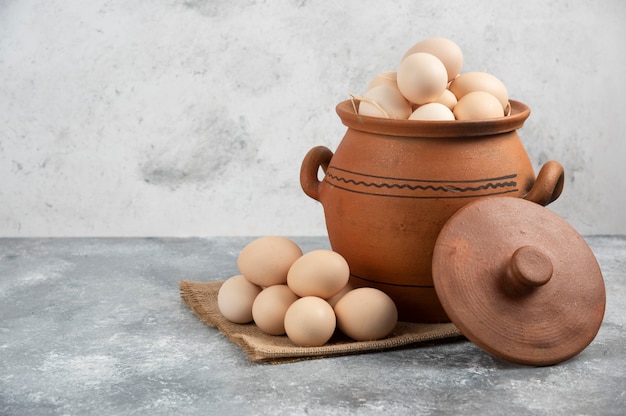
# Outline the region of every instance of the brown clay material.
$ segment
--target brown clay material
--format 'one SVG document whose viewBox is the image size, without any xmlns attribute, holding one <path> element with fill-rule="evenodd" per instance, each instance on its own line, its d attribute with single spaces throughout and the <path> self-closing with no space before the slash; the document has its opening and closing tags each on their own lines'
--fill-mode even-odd
<svg viewBox="0 0 626 416">
<path fill-rule="evenodd" d="M 393 120 L 356 115 L 349 99 L 337 105 L 337 113 L 348 128 L 335 153 L 322 146 L 311 149 L 304 159 L 300 174 L 301 185 L 306 194 L 322 203 L 331 247 L 346 258 L 352 273 L 351 282 L 356 286 L 369 286 L 381 289 L 394 299 L 399 311 L 399 319 L 414 322 L 443 322 L 450 321 L 437 298 L 431 272 L 431 261 L 436 238 L 444 224 L 459 208 L 476 199 L 501 196 L 525 197 L 544 205 L 558 198 L 563 186 L 563 168 L 558 162 L 549 162 L 542 168 L 537 182 L 530 161 L 517 133 L 531 112 L 524 103 L 511 101 L 511 116 L 482 121 L 433 121 Z M 318 181 L 318 173 L 320 166 L 325 173 L 324 180 Z"/>
<path fill-rule="evenodd" d="M 516 363 L 539 366 L 556 364 L 577 355 L 595 338 L 603 318 L 606 300 L 605 289 L 601 271 L 593 253 L 584 240 L 567 222 L 549 210 L 528 201 L 516 198 L 486 198 L 467 205 L 461 209 L 448 221 L 439 234 L 433 257 L 433 272 L 436 291 L 447 314 L 466 337 L 483 349 L 496 356 Z"/>
</svg>

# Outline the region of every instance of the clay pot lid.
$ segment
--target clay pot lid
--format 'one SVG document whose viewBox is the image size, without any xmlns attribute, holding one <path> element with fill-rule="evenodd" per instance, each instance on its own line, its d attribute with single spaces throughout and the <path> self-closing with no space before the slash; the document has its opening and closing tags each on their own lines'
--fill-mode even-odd
<svg viewBox="0 0 626 416">
<path fill-rule="evenodd" d="M 436 292 L 448 316 L 468 339 L 484 350 L 498 357 L 516 363 L 539 366 L 556 364 L 577 355 L 595 338 L 603 318 L 606 300 L 605 289 L 601 271 L 592 251 L 577 231 L 558 215 L 539 205 L 519 198 L 505 197 L 482 198 L 461 208 L 444 226 L 437 240 L 433 257 L 433 275 Z"/>
</svg>

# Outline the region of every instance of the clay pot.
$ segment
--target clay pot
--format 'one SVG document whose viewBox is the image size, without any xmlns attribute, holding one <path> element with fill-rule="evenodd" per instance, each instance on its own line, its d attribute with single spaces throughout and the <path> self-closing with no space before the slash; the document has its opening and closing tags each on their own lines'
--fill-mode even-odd
<svg viewBox="0 0 626 416">
<path fill-rule="evenodd" d="M 368 286 L 383 290 L 396 302 L 400 320 L 416 322 L 449 322 L 448 318 L 440 303 L 434 288 L 431 266 L 435 242 L 442 227 L 459 208 L 479 198 L 506 196 L 524 198 L 545 206 L 559 197 L 563 187 L 563 168 L 558 162 L 550 161 L 543 166 L 536 178 L 531 163 L 516 131 L 530 115 L 530 108 L 521 102 L 511 101 L 511 115 L 502 118 L 480 121 L 428 121 L 396 120 L 361 116 L 355 113 L 352 102 L 348 100 L 337 105 L 336 110 L 347 130 L 335 153 L 322 145 L 311 149 L 304 158 L 300 174 L 301 185 L 305 193 L 322 204 L 331 248 L 346 258 L 351 270 L 351 283 L 357 287 Z M 320 166 L 326 174 L 322 180 L 317 179 Z"/>
</svg>

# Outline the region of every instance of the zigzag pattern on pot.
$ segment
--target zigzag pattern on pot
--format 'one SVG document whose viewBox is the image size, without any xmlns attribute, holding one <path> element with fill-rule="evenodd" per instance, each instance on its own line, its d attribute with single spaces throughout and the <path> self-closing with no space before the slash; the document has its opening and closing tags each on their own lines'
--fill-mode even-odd
<svg viewBox="0 0 626 416">
<path fill-rule="evenodd" d="M 326 171 L 325 182 L 333 186 L 347 191 L 380 196 L 411 198 L 463 198 L 502 194 L 517 192 L 516 173 L 494 178 L 486 178 L 471 180 L 431 180 L 398 178 L 372 175 L 351 171 L 333 166 L 329 166 Z"/>
</svg>

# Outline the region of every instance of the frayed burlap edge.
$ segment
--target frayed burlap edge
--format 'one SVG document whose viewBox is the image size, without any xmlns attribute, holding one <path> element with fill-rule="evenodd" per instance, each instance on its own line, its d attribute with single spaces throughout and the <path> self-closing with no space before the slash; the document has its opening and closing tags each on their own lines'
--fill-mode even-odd
<svg viewBox="0 0 626 416">
<path fill-rule="evenodd" d="M 226 320 L 217 308 L 217 294 L 223 281 L 197 282 L 185 280 L 178 282 L 182 300 L 195 314 L 206 325 L 217 328 L 230 340 L 242 348 L 248 359 L 254 362 L 275 364 L 344 355 L 366 353 L 400 348 L 423 342 L 462 337 L 461 333 L 453 323 L 433 324 L 421 324 L 405 322 L 399 322 L 393 332 L 386 339 L 371 341 L 353 341 L 337 332 L 328 343 L 320 347 L 300 347 L 295 345 L 285 336 L 274 336 L 265 334 L 254 324 L 236 324 Z"/>
</svg>

